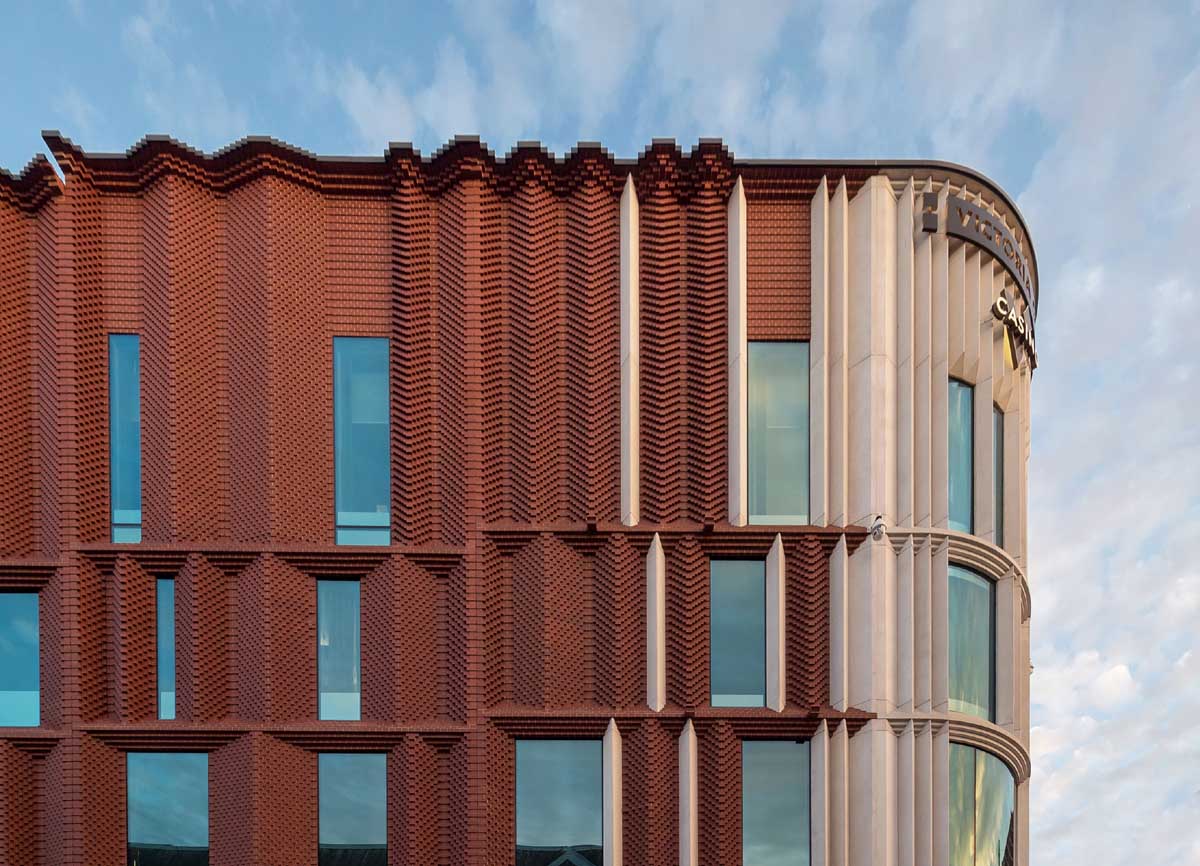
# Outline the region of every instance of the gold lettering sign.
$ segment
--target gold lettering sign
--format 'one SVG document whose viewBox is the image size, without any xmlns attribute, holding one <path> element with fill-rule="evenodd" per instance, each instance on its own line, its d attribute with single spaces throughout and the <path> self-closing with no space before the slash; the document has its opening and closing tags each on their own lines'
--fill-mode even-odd
<svg viewBox="0 0 1200 866">
<path fill-rule="evenodd" d="M 1013 344 L 1019 346 L 1030 358 L 1032 363 L 1036 367 L 1036 348 L 1032 329 L 1024 316 L 1017 310 L 1015 305 L 1002 293 L 995 300 L 991 308 L 994 317 L 1004 325 Z"/>
</svg>

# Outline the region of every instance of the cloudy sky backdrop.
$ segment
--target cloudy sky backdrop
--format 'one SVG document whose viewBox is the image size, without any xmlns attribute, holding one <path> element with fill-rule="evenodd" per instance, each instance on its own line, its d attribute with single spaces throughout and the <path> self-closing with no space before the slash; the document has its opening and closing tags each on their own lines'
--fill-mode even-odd
<svg viewBox="0 0 1200 866">
<path fill-rule="evenodd" d="M 431 11 L 432 4 L 313 3 L 311 7 L 256 0 L 131 4 L 15 0 L 0 16 L 0 79 L 5 83 L 0 165 L 15 172 L 43 147 L 38 131 L 55 126 L 88 150 L 125 150 L 147 132 L 167 133 L 210 152 L 246 134 L 268 134 L 320 153 L 381 154 L 389 140 L 410 140 L 428 154 L 456 133 L 478 133 L 500 154 L 521 139 L 539 139 L 560 154 L 578 140 L 599 139 L 619 156 L 634 156 L 656 136 L 673 136 L 687 148 L 701 136 L 719 136 L 744 157 L 926 157 L 967 163 L 997 180 L 1019 201 L 1037 246 L 1043 296 L 1038 327 L 1041 366 L 1034 378 L 1034 451 L 1030 471 L 1033 620 L 1033 863 L 1200 863 L 1200 366 L 1193 351 L 1200 342 L 1200 168 L 1200 2 L 881 2 L 484 2 Z"/>
</svg>

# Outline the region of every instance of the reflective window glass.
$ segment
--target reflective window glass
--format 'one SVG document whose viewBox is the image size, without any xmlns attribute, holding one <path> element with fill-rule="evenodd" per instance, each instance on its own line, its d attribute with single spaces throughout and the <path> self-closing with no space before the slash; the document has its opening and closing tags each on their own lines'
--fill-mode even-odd
<svg viewBox="0 0 1200 866">
<path fill-rule="evenodd" d="M 587 866 L 603 866 L 603 821 L 602 742 L 598 740 L 516 740 L 516 866 Z"/>
<path fill-rule="evenodd" d="M 386 545 L 390 543 L 390 501 L 389 344 L 386 338 L 340 338 L 334 338 L 334 417 L 336 538 L 337 544 Z"/>
<path fill-rule="evenodd" d="M 135 334 L 109 334 L 110 495 L 112 542 L 117 543 L 135 543 L 141 541 L 141 490 L 139 337 Z"/>
<path fill-rule="evenodd" d="M 161 578 L 156 581 L 157 677 L 158 685 L 158 714 L 160 719 L 175 719 L 175 583 L 174 579 Z"/>
<path fill-rule="evenodd" d="M 764 706 L 766 677 L 765 580 L 765 566 L 762 560 L 713 560 L 710 565 L 711 585 L 710 608 L 710 656 L 711 702 L 713 706 Z"/>
<path fill-rule="evenodd" d="M 951 866 L 1008 866 L 1015 863 L 1016 848 L 1015 807 L 1015 780 L 1007 766 L 997 756 L 968 746 L 952 743 L 950 749 L 950 840 Z"/>
<path fill-rule="evenodd" d="M 973 533 L 973 387 L 952 378 L 949 383 L 948 451 L 949 463 L 949 528 Z"/>
<path fill-rule="evenodd" d="M 209 858 L 208 755 L 203 753 L 160 753 L 132 752 L 127 755 L 128 866 L 207 866 Z"/>
<path fill-rule="evenodd" d="M 0 727 L 34 727 L 40 725 L 39 640 L 39 599 L 37 593 L 17 592 L 0 592 Z"/>
<path fill-rule="evenodd" d="M 802 524 L 808 523 L 809 469 L 809 346 L 805 342 L 750 342 L 748 346 L 748 489 L 750 521 L 756 523 L 779 523 Z"/>
<path fill-rule="evenodd" d="M 318 758 L 319 866 L 387 866 L 387 755 L 374 753 L 321 753 Z"/>
<path fill-rule="evenodd" d="M 950 565 L 949 570 L 948 607 L 949 613 L 949 704 L 952 711 L 974 715 L 989 720 L 993 719 L 994 673 L 995 669 L 994 586 L 993 582 L 957 565 Z"/>
<path fill-rule="evenodd" d="M 998 406 L 993 406 L 993 457 L 994 513 L 995 545 L 1003 547 L 1004 541 L 1004 415 Z"/>
<path fill-rule="evenodd" d="M 809 835 L 810 829 L 809 795 L 810 791 L 809 758 L 809 743 L 794 741 L 744 741 L 742 745 L 742 794 L 743 866 L 808 866 L 810 859 Z"/>
<path fill-rule="evenodd" d="M 317 585 L 319 720 L 360 720 L 361 683 L 360 678 L 360 587 L 356 580 L 318 580 Z"/>
</svg>

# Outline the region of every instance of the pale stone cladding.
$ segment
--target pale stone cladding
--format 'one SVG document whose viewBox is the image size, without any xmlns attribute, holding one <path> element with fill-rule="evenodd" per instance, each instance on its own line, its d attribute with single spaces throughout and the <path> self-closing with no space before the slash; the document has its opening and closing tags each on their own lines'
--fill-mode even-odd
<svg viewBox="0 0 1200 866">
<path fill-rule="evenodd" d="M 810 524 L 818 526 L 866 526 L 874 532 L 849 555 L 845 539 L 834 548 L 830 565 L 830 695 L 833 708 L 873 712 L 875 718 L 851 737 L 845 722 L 821 723 L 811 743 L 811 862 L 816 866 L 950 866 L 949 754 L 952 742 L 969 745 L 1000 757 L 1016 779 L 1016 863 L 1028 864 L 1030 597 L 1027 575 L 1027 471 L 1030 443 L 1030 380 L 1037 359 L 1022 351 L 991 307 L 1002 294 L 1029 323 L 1034 314 L 1014 277 L 990 251 L 947 233 L 948 196 L 969 200 L 1007 228 L 1030 255 L 1024 226 L 1006 199 L 968 173 L 947 167 L 883 167 L 850 194 L 845 178 L 829 172 L 820 182 L 811 203 Z M 995 582 L 995 722 L 950 711 L 948 699 L 948 567 L 965 566 Z M 747 525 L 747 205 L 741 177 L 736 178 L 728 203 L 729 524 Z M 948 517 L 948 379 L 974 386 L 974 533 L 951 530 Z M 665 582 L 670 582 L 656 537 L 647 558 L 648 706 L 660 710 L 663 665 L 661 612 Z M 622 430 L 637 429 L 638 397 L 623 372 L 637 367 L 637 263 L 626 253 L 622 258 Z M 777 543 L 767 561 L 767 707 L 782 710 L 782 547 Z M 680 735 L 680 863 L 697 862 L 696 735 L 688 723 Z M 1003 545 L 995 544 L 992 407 L 1003 412 Z M 626 524 L 637 525 L 637 435 L 622 438 L 622 501 Z M 637 250 L 637 199 L 629 184 L 622 201 L 622 251 Z M 922 225 L 923 210 L 934 200 L 937 225 Z"/>
</svg>

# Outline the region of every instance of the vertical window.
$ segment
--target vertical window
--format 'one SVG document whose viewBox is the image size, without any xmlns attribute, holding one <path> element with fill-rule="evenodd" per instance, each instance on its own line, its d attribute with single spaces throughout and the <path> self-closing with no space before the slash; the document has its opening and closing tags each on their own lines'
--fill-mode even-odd
<svg viewBox="0 0 1200 866">
<path fill-rule="evenodd" d="M 953 742 L 950 747 L 950 866 L 1001 866 L 1015 862 L 1016 851 L 1015 828 L 1015 780 L 1008 768 L 1000 759 L 986 752 Z"/>
<path fill-rule="evenodd" d="M 548 866 L 562 864 L 603 866 L 603 819 L 602 742 L 598 740 L 516 740 L 516 865 L 521 866 Z"/>
<path fill-rule="evenodd" d="M 804 524 L 808 522 L 809 472 L 809 346 L 803 342 L 750 342 L 748 346 L 748 487 L 750 523 Z"/>
<path fill-rule="evenodd" d="M 346 580 L 318 580 L 317 585 L 319 720 L 360 720 L 361 683 L 360 678 L 360 590 L 358 581 Z"/>
<path fill-rule="evenodd" d="M 110 485 L 112 542 L 117 543 L 136 543 L 141 541 L 141 486 L 139 337 L 135 334 L 109 334 Z"/>
<path fill-rule="evenodd" d="M 948 453 L 949 461 L 949 528 L 973 533 L 973 387 L 953 378 L 949 382 L 949 417 L 948 421 L 949 441 Z"/>
<path fill-rule="evenodd" d="M 992 439 L 993 443 L 994 525 L 994 537 L 996 545 L 1002 547 L 1004 543 L 1004 416 L 999 406 L 993 405 L 993 424 Z"/>
<path fill-rule="evenodd" d="M 163 719 L 175 719 L 175 686 L 176 676 L 175 653 L 175 580 L 170 578 L 159 578 L 156 582 L 157 681 L 158 685 L 158 718 Z"/>
<path fill-rule="evenodd" d="M 37 593 L 21 592 L 0 592 L 0 727 L 37 727 L 40 723 L 39 638 L 39 599 Z"/>
<path fill-rule="evenodd" d="M 367 753 L 321 753 L 318 758 L 319 866 L 387 866 L 387 755 Z"/>
<path fill-rule="evenodd" d="M 744 741 L 742 745 L 742 796 L 743 866 L 808 866 L 810 861 L 809 746 L 807 742 L 783 741 Z"/>
<path fill-rule="evenodd" d="M 334 415 L 336 543 L 353 545 L 388 545 L 390 541 L 390 513 L 389 344 L 386 338 L 334 338 Z"/>
<path fill-rule="evenodd" d="M 161 753 L 129 752 L 127 758 L 128 866 L 208 866 L 209 856 L 208 755 L 203 753 Z"/>
<path fill-rule="evenodd" d="M 710 658 L 711 702 L 713 706 L 756 707 L 765 705 L 766 659 L 765 566 L 760 560 L 713 560 L 710 567 L 711 588 L 710 605 Z"/>
<path fill-rule="evenodd" d="M 995 656 L 995 591 L 993 582 L 959 566 L 951 565 L 949 569 L 949 705 L 951 710 L 992 720 L 994 716 Z"/>
</svg>

